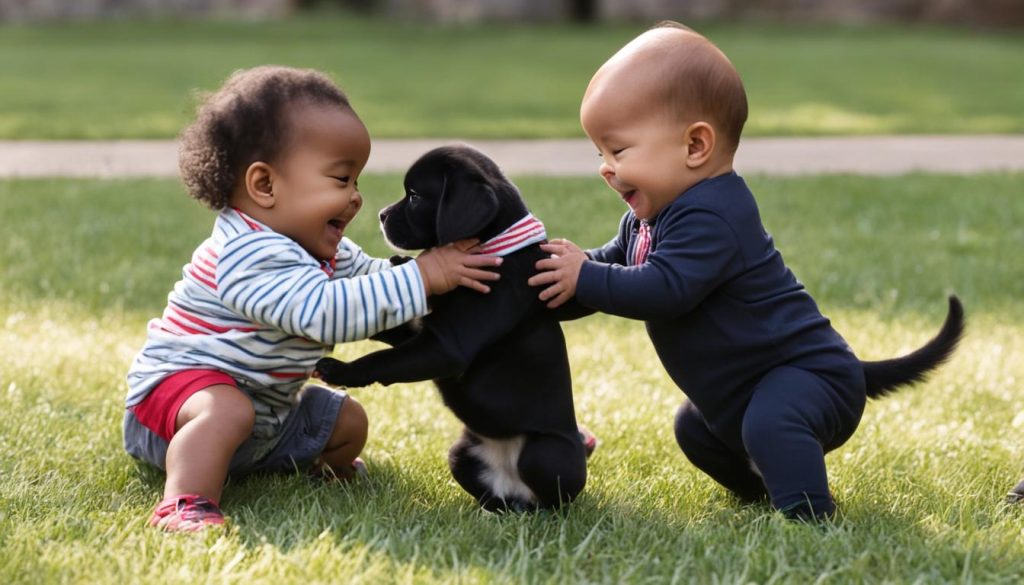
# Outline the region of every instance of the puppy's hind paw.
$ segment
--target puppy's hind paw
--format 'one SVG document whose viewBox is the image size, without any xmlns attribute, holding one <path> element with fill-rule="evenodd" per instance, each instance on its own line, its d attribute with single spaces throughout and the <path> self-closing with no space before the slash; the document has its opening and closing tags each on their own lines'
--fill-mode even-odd
<svg viewBox="0 0 1024 585">
<path fill-rule="evenodd" d="M 313 376 L 329 384 L 337 386 L 345 386 L 345 370 L 348 368 L 346 363 L 336 359 L 328 357 L 323 357 L 315 364 L 314 369 Z"/>
<path fill-rule="evenodd" d="M 1005 503 L 1011 505 L 1018 505 L 1024 503 L 1024 479 L 1020 483 L 1007 493 Z"/>
</svg>

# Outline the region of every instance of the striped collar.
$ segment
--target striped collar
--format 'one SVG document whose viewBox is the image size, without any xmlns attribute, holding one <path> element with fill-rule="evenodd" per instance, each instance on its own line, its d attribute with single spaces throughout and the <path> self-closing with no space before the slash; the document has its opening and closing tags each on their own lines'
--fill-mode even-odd
<svg viewBox="0 0 1024 585">
<path fill-rule="evenodd" d="M 512 253 L 533 244 L 540 243 L 547 239 L 546 233 L 543 223 L 529 212 L 527 215 L 496 236 L 478 246 L 477 254 L 504 256 Z"/>
<path fill-rule="evenodd" d="M 267 226 L 256 220 L 236 207 L 232 207 L 231 209 L 237 217 L 241 219 L 248 227 L 252 231 L 273 231 Z"/>
</svg>

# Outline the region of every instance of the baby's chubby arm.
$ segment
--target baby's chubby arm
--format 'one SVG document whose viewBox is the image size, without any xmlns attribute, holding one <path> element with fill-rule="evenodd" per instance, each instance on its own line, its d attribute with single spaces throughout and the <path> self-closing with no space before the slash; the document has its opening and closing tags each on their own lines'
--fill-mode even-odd
<svg viewBox="0 0 1024 585">
<path fill-rule="evenodd" d="M 547 302 L 549 308 L 559 307 L 574 297 L 581 268 L 584 262 L 589 259 L 584 251 L 571 241 L 564 239 L 553 239 L 549 243 L 541 245 L 541 249 L 551 254 L 550 258 L 540 260 L 534 266 L 539 272 L 527 280 L 530 286 L 547 286 L 539 295 L 540 300 Z"/>
<path fill-rule="evenodd" d="M 490 290 L 484 281 L 493 281 L 499 279 L 499 274 L 491 270 L 480 269 L 500 266 L 502 261 L 499 257 L 471 254 L 472 250 L 479 241 L 475 239 L 462 240 L 442 247 L 429 249 L 424 252 L 417 258 L 404 257 L 403 261 L 394 262 L 386 259 L 374 258 L 364 253 L 363 249 L 346 237 L 339 246 L 336 258 L 337 266 L 334 278 L 360 276 L 391 269 L 408 261 L 416 261 L 427 295 L 446 293 L 458 286 L 464 286 L 485 294 Z"/>
<path fill-rule="evenodd" d="M 717 288 L 745 270 L 746 264 L 737 237 L 730 224 L 718 214 L 702 209 L 684 210 L 661 217 L 663 225 L 654 249 L 641 265 L 627 265 L 621 256 L 616 257 L 624 244 L 606 254 L 587 251 L 594 261 L 581 261 L 578 253 L 570 252 L 571 275 L 566 276 L 574 285 L 573 291 L 579 304 L 604 313 L 646 321 L 674 318 L 690 311 Z"/>
<path fill-rule="evenodd" d="M 216 293 L 224 304 L 252 321 L 328 345 L 367 338 L 427 313 L 426 296 L 444 292 L 462 284 L 471 285 L 481 266 L 495 266 L 499 263 L 495 258 L 470 256 L 466 251 L 472 247 L 472 241 L 424 253 L 425 259 L 389 269 L 346 278 L 329 278 L 316 261 L 283 235 L 252 231 L 225 244 L 217 266 Z"/>
</svg>

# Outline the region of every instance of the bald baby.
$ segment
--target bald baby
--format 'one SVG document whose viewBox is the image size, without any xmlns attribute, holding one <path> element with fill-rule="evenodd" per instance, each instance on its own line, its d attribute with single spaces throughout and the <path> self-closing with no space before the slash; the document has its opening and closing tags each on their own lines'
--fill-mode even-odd
<svg viewBox="0 0 1024 585">
<path fill-rule="evenodd" d="M 555 239 L 540 247 L 552 257 L 538 261 L 530 285 L 545 287 L 538 296 L 552 308 L 573 299 L 585 308 L 642 321 L 667 375 L 687 396 L 676 415 L 675 437 L 684 454 L 697 467 L 746 502 L 770 498 L 772 505 L 789 518 L 829 518 L 837 509 L 829 488 L 824 454 L 842 445 L 856 431 L 868 396 L 879 396 L 895 387 L 877 384 L 879 363 L 903 371 L 906 380 L 917 379 L 949 357 L 960 335 L 962 313 L 954 296 L 944 332 L 909 358 L 861 363 L 783 259 L 761 220 L 755 196 L 731 166 L 748 110 L 745 94 L 735 67 L 709 40 L 690 30 L 672 23 L 643 33 L 611 57 L 592 78 L 581 105 L 581 124 L 601 155 L 600 175 L 629 208 L 618 223 L 616 235 L 604 246 L 584 251 L 568 240 Z"/>
<path fill-rule="evenodd" d="M 748 111 L 746 95 L 740 76 L 725 54 L 705 37 L 678 23 L 665 22 L 640 35 L 616 53 L 602 65 L 593 77 L 586 91 L 581 108 L 581 119 L 596 108 L 610 108 L 622 113 L 646 111 L 662 109 L 684 124 L 706 121 L 715 129 L 718 145 L 731 155 L 737 148 Z"/>
</svg>

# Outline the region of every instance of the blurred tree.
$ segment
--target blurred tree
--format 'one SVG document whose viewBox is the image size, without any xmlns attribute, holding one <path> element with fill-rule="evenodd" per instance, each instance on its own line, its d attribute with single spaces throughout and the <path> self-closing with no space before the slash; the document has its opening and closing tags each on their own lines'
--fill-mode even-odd
<svg viewBox="0 0 1024 585">
<path fill-rule="evenodd" d="M 298 8 L 305 10 L 320 8 L 336 8 L 364 14 L 379 11 L 382 3 L 378 0 L 297 0 Z"/>
<path fill-rule="evenodd" d="M 569 9 L 570 17 L 573 21 L 586 23 L 595 21 L 597 17 L 598 2 L 595 0 L 569 0 Z"/>
</svg>

